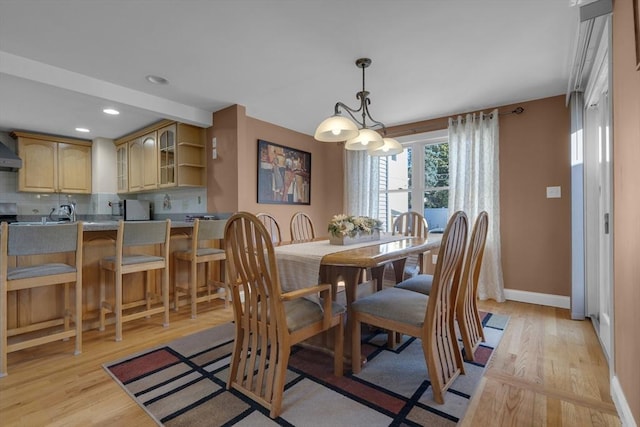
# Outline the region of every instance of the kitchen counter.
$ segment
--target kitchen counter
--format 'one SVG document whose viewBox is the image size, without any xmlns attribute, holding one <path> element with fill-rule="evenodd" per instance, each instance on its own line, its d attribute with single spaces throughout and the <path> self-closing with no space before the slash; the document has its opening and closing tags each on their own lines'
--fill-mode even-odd
<svg viewBox="0 0 640 427">
<path fill-rule="evenodd" d="M 86 231 L 114 231 L 118 229 L 118 221 L 86 221 L 83 225 L 83 229 L 86 233 Z M 183 221 L 175 221 L 171 220 L 171 228 L 193 228 L 193 222 Z"/>
</svg>

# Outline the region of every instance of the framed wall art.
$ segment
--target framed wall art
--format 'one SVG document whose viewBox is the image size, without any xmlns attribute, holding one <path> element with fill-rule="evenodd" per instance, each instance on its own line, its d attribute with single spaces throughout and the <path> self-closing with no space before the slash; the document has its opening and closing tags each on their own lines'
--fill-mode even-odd
<svg viewBox="0 0 640 427">
<path fill-rule="evenodd" d="M 310 205 L 311 173 L 311 153 L 299 150 L 262 140 L 258 140 L 258 155 L 257 164 L 258 168 L 257 203 L 274 204 L 287 204 Z"/>
</svg>

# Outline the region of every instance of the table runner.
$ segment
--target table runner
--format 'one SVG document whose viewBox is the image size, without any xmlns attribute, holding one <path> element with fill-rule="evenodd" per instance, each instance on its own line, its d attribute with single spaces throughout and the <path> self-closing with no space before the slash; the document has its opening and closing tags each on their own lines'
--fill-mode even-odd
<svg viewBox="0 0 640 427">
<path fill-rule="evenodd" d="M 283 292 L 294 290 L 315 285 L 319 283 L 319 273 L 321 261 L 324 256 L 331 253 L 340 252 L 361 247 L 376 245 L 404 239 L 408 237 L 405 236 L 391 235 L 381 235 L 380 240 L 348 245 L 349 246 L 331 245 L 328 240 L 316 241 L 292 244 L 275 247 L 278 269 Z"/>
</svg>

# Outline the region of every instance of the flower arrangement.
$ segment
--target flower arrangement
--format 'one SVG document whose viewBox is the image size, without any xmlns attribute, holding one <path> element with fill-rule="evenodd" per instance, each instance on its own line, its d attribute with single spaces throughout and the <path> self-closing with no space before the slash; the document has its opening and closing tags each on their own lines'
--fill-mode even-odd
<svg viewBox="0 0 640 427">
<path fill-rule="evenodd" d="M 328 226 L 328 230 L 331 235 L 335 237 L 344 237 L 342 236 L 354 237 L 360 233 L 371 234 L 376 230 L 380 230 L 382 225 L 380 220 L 364 216 L 354 216 L 342 214 L 334 215 Z"/>
</svg>

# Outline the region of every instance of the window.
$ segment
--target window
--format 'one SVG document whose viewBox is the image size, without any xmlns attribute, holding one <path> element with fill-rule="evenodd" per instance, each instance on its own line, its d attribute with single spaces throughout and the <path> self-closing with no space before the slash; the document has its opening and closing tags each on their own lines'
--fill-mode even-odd
<svg viewBox="0 0 640 427">
<path fill-rule="evenodd" d="M 390 232 L 394 219 L 400 214 L 409 210 L 420 212 L 427 220 L 430 230 L 444 230 L 448 217 L 449 175 L 449 148 L 447 131 L 443 130 L 398 139 L 405 148 L 404 152 L 398 155 L 380 158 L 380 175 L 379 218 L 383 223 L 383 227 Z"/>
</svg>

